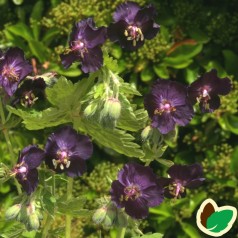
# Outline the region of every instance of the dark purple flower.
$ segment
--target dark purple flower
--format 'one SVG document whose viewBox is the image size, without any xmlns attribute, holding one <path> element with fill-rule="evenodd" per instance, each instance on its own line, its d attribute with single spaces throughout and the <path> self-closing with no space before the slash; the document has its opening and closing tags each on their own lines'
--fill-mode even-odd
<svg viewBox="0 0 238 238">
<path fill-rule="evenodd" d="M 145 167 L 139 164 L 135 163 L 128 163 L 119 171 L 118 176 L 118 180 L 113 181 L 110 192 L 111 196 L 111 200 L 120 208 L 125 207 L 125 212 L 130 216 L 136 219 L 142 219 L 148 216 L 148 208 L 156 206 L 160 204 L 163 200 L 163 189 L 158 185 L 158 181 L 155 175 L 150 167 Z"/>
<path fill-rule="evenodd" d="M 160 26 L 154 22 L 154 18 L 156 14 L 156 11 L 154 7 L 150 5 L 146 7 L 141 9 L 137 3 L 133 2 L 126 2 L 119 5 L 114 13 L 113 18 L 115 22 L 110 25 L 108 29 L 108 36 L 112 42 L 118 41 L 122 48 L 130 50 L 136 50 L 144 44 L 144 39 L 150 39 L 154 38 L 159 31 Z"/>
<path fill-rule="evenodd" d="M 189 86 L 188 91 L 189 98 L 194 105 L 198 101 L 200 106 L 202 112 L 212 112 L 220 106 L 220 99 L 218 95 L 226 95 L 230 92 L 232 87 L 231 82 L 229 78 L 219 78 L 217 75 L 217 71 L 214 69 L 209 72 L 206 73 L 194 82 Z"/>
<path fill-rule="evenodd" d="M 3 55 L 2 56 L 3 60 L 0 60 L 0 84 L 5 90 L 9 96 L 12 96 L 15 92 L 16 91 L 19 84 L 26 76 L 32 72 L 32 67 L 29 63 L 29 62 L 25 60 L 23 51 L 21 49 L 17 48 L 11 48 L 7 50 L 7 52 Z"/>
<path fill-rule="evenodd" d="M 30 145 L 26 147 L 21 151 L 21 152 L 18 159 L 17 164 L 12 171 L 14 176 L 15 174 L 18 181 L 22 186 L 23 189 L 28 195 L 35 191 L 39 181 L 37 168 L 45 158 L 45 154 L 43 150 L 38 148 L 36 145 Z"/>
<path fill-rule="evenodd" d="M 47 141 L 45 149 L 46 153 L 46 163 L 49 167 L 49 168 L 53 170 L 57 173 L 61 173 L 66 172 L 67 176 L 72 177 L 81 176 L 86 170 L 86 164 L 85 160 L 91 157 L 93 151 L 93 147 L 92 143 L 89 138 L 89 137 L 79 134 L 73 129 L 69 125 L 59 129 L 55 132 L 50 135 Z"/>
<path fill-rule="evenodd" d="M 24 80 L 23 84 L 16 90 L 15 95 L 14 93 L 15 98 L 12 104 L 14 105 L 19 104 L 19 103 L 25 107 L 29 107 L 33 106 L 38 99 L 43 99 L 45 95 L 45 93 L 44 91 L 46 87 L 46 84 L 43 78 L 37 78 L 35 79 L 30 79 Z"/>
<path fill-rule="evenodd" d="M 147 111 L 149 115 L 152 120 L 151 126 L 157 128 L 162 134 L 166 134 L 174 129 L 176 124 L 183 126 L 187 125 L 193 116 L 193 107 L 189 102 L 187 98 L 187 94 L 186 87 L 181 84 L 180 83 L 168 80 L 157 80 L 154 84 L 150 93 L 145 98 L 144 104 Z"/>
<path fill-rule="evenodd" d="M 169 174 L 170 178 L 160 178 L 159 180 L 159 184 L 164 187 L 164 193 L 165 197 L 172 198 L 177 198 L 184 197 L 186 194 L 185 188 L 195 188 L 201 185 L 205 178 L 202 178 L 203 174 L 203 170 L 201 165 L 197 164 L 192 164 L 194 165 L 174 165 L 169 168 L 167 172 Z"/>
<path fill-rule="evenodd" d="M 96 28 L 94 22 L 92 18 L 88 18 L 79 22 L 73 27 L 69 42 L 69 49 L 66 50 L 66 54 L 61 55 L 62 65 L 67 68 L 74 62 L 79 60 L 82 64 L 82 70 L 84 73 L 93 72 L 99 69 L 103 64 L 103 57 L 102 53 L 101 46 L 106 40 L 106 28 L 102 27 Z"/>
</svg>

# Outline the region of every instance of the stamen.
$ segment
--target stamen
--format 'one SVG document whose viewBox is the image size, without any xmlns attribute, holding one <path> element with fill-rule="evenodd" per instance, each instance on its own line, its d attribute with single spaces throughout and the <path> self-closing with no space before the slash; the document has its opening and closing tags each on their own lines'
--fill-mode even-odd
<svg viewBox="0 0 238 238">
<path fill-rule="evenodd" d="M 70 168 L 69 167 L 71 163 L 71 161 L 67 161 L 66 166 L 66 168 Z"/>
<path fill-rule="evenodd" d="M 64 170 L 64 166 L 61 162 L 60 167 L 61 168 L 59 169 Z"/>
</svg>

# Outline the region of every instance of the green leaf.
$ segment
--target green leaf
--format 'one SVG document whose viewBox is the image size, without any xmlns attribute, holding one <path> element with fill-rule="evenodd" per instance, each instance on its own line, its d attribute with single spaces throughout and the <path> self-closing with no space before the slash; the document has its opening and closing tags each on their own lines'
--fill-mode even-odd
<svg viewBox="0 0 238 238">
<path fill-rule="evenodd" d="M 54 108 L 49 108 L 45 110 L 38 112 L 33 110 L 29 111 L 25 111 L 21 109 L 17 109 L 7 105 L 7 109 L 12 113 L 16 115 L 17 115 L 23 119 L 23 122 L 28 130 L 37 130 L 55 126 L 69 122 L 69 120 L 67 117 L 67 111 L 59 111 L 58 109 Z"/>
<path fill-rule="evenodd" d="M 130 94 L 134 95 L 141 96 L 141 93 L 132 86 L 131 84 L 123 82 L 121 78 L 119 79 L 121 79 L 120 82 L 120 88 L 119 86 L 120 93 L 126 94 Z"/>
<path fill-rule="evenodd" d="M 225 229 L 226 228 L 233 217 L 233 211 L 231 210 L 225 209 L 227 210 L 217 211 L 215 212 L 210 215 L 207 220 L 206 224 L 206 228 L 213 232 L 219 232 Z"/>
<path fill-rule="evenodd" d="M 141 76 L 141 80 L 144 82 L 147 82 L 152 80 L 155 76 L 155 75 L 152 68 L 147 66 L 141 73 L 140 76 Z"/>
<path fill-rule="evenodd" d="M 238 62 L 238 55 L 233 52 L 234 51 L 228 50 L 223 50 L 222 52 L 224 57 L 225 63 L 225 68 L 228 73 L 234 75 L 236 79 L 238 76 L 237 67 L 235 63 L 234 65 L 234 62 Z"/>
<path fill-rule="evenodd" d="M 156 66 L 156 63 L 153 67 L 154 71 L 158 77 L 162 78 L 163 79 L 168 79 L 169 77 L 169 72 L 165 64 L 157 64 Z"/>
<path fill-rule="evenodd" d="M 223 128 L 223 129 L 231 131 L 233 133 L 238 135 L 238 116 L 233 115 L 229 114 L 224 114 L 220 119 L 219 117 L 219 122 Z"/>
<path fill-rule="evenodd" d="M 143 121 L 138 121 L 137 117 L 136 117 L 134 112 L 132 108 L 130 103 L 125 96 L 120 94 L 119 99 L 122 105 L 122 108 L 120 117 L 117 123 L 117 127 L 125 130 L 132 131 L 137 131 L 143 128 L 145 124 L 145 122 Z"/>
<path fill-rule="evenodd" d="M 33 38 L 33 37 L 30 27 L 25 24 L 26 23 L 20 22 L 14 25 L 11 25 L 7 27 L 7 30 L 14 34 L 23 38 L 27 41 L 32 40 Z"/>
<path fill-rule="evenodd" d="M 30 18 L 31 22 L 31 26 L 35 40 L 39 40 L 40 33 L 41 27 L 40 21 L 42 17 L 42 13 L 44 9 L 44 4 L 42 0 L 38 0 L 34 6 L 32 10 L 31 16 Z"/>
<path fill-rule="evenodd" d="M 78 117 L 80 118 L 74 118 L 74 128 L 84 132 L 89 135 L 101 145 L 114 150 L 129 157 L 135 157 L 139 158 L 144 156 L 144 154 L 139 145 L 133 142 L 134 138 L 133 136 L 129 134 L 122 130 L 116 129 L 113 130 L 109 128 L 104 128 L 99 124 L 98 124 L 93 121 L 82 118 Z"/>
<path fill-rule="evenodd" d="M 191 224 L 183 222 L 180 223 L 183 230 L 189 237 L 194 238 L 202 238 L 198 231 L 198 229 L 191 225 Z"/>
<path fill-rule="evenodd" d="M 52 29 L 48 29 L 45 33 L 44 36 L 43 36 L 41 41 L 43 41 L 41 42 L 45 44 L 43 45 L 49 46 L 52 41 L 53 40 L 54 40 L 56 36 L 58 36 L 60 32 L 59 30 L 55 28 L 50 28 Z"/>
<path fill-rule="evenodd" d="M 28 40 L 29 44 L 29 49 L 30 47 L 31 52 L 34 56 L 38 58 L 38 59 L 41 63 L 45 62 L 48 58 L 48 49 L 42 42 L 32 39 L 33 40 Z"/>
</svg>

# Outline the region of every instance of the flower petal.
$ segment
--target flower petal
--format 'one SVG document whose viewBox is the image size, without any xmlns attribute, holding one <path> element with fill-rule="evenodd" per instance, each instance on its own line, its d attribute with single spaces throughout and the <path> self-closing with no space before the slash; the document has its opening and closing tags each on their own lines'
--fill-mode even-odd
<svg viewBox="0 0 238 238">
<path fill-rule="evenodd" d="M 67 175 L 67 176 L 72 177 L 77 177 L 82 175 L 82 174 L 86 172 L 86 162 L 82 159 L 78 157 L 71 157 L 70 160 L 70 164 L 69 168 L 66 168 L 65 171 Z"/>
<path fill-rule="evenodd" d="M 103 64 L 103 56 L 101 48 L 98 46 L 91 49 L 88 49 L 88 52 L 84 54 L 84 57 L 82 59 L 82 71 L 85 73 L 94 72 L 98 70 Z"/>
<path fill-rule="evenodd" d="M 125 207 L 125 211 L 127 214 L 133 218 L 138 219 L 143 219 L 147 217 L 149 213 L 148 205 L 146 200 L 141 197 L 133 201 L 131 200 L 127 201 Z"/>
<path fill-rule="evenodd" d="M 164 198 L 163 193 L 163 189 L 159 185 L 155 185 L 142 190 L 142 196 L 147 202 L 149 207 L 153 207 L 158 205 L 162 202 Z"/>
<path fill-rule="evenodd" d="M 121 208 L 125 206 L 125 200 L 121 199 L 124 197 L 124 189 L 125 187 L 117 180 L 116 180 L 112 182 L 110 193 L 111 197 L 111 199 L 117 206 L 117 207 Z"/>
<path fill-rule="evenodd" d="M 67 54 L 61 54 L 60 56 L 62 64 L 66 69 L 70 67 L 72 64 L 73 63 L 76 61 L 80 61 L 81 59 L 81 57 L 74 52 L 71 52 Z"/>
</svg>

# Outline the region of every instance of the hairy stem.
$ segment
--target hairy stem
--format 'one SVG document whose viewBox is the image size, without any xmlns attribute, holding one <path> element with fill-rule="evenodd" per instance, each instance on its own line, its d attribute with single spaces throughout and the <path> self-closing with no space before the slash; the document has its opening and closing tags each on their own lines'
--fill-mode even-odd
<svg viewBox="0 0 238 238">
<path fill-rule="evenodd" d="M 70 238 L 71 236 L 71 219 L 72 219 L 71 215 L 66 215 L 66 221 L 65 234 L 65 238 Z M 72 197 L 73 183 L 73 178 L 69 177 L 68 179 L 67 188 L 67 200 L 68 200 Z"/>
<path fill-rule="evenodd" d="M 10 152 L 11 160 L 12 161 L 14 161 L 14 157 L 15 157 L 13 150 L 13 148 L 11 142 L 9 133 L 7 129 L 8 128 L 3 128 L 2 131 L 4 135 L 5 140 L 9 151 Z M 1 121 L 3 125 L 5 124 L 6 120 L 5 116 L 2 102 L 1 97 L 0 98 L 0 113 Z M 18 194 L 20 195 L 22 192 L 20 186 L 15 177 L 14 178 L 14 182 L 17 189 Z M 12 165 L 14 165 L 13 162 Z"/>
</svg>

